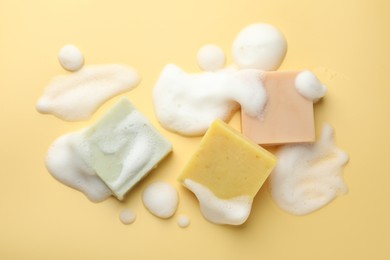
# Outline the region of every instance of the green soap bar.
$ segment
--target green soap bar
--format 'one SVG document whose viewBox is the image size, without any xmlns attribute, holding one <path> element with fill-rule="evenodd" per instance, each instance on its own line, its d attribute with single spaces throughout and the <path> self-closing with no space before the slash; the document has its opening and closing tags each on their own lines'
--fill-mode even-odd
<svg viewBox="0 0 390 260">
<path fill-rule="evenodd" d="M 83 130 L 72 142 L 72 147 L 106 184 L 117 198 L 121 200 L 128 191 L 154 168 L 172 149 L 172 144 L 154 128 L 147 118 L 136 109 L 127 98 L 123 98 L 112 108 L 95 124 Z"/>
</svg>

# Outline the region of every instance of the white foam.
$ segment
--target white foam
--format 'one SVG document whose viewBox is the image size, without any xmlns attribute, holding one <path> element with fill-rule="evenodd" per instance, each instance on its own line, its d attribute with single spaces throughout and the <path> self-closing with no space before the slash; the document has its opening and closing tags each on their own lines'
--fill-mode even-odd
<svg viewBox="0 0 390 260">
<path fill-rule="evenodd" d="M 177 223 L 179 227 L 184 228 L 188 227 L 190 224 L 190 220 L 188 216 L 184 215 L 180 215 L 178 218 Z"/>
<path fill-rule="evenodd" d="M 172 216 L 175 212 L 177 208 L 179 200 L 177 191 L 173 186 L 167 183 L 159 181 L 151 184 L 144 190 L 142 197 L 143 202 L 146 208 L 154 215 L 161 218 L 168 218 Z"/>
<path fill-rule="evenodd" d="M 52 114 L 64 120 L 73 121 L 84 120 L 89 119 L 99 106 L 110 98 L 121 93 L 128 91 L 136 87 L 140 81 L 140 77 L 134 69 L 125 65 L 115 64 L 109 64 L 105 65 L 101 65 L 85 66 L 80 70 L 72 74 L 55 77 L 49 85 L 43 95 L 39 100 L 36 106 L 37 110 L 41 113 L 48 114 Z"/>
<path fill-rule="evenodd" d="M 87 166 L 83 160 L 73 151 L 71 144 L 71 139 L 79 133 L 70 133 L 59 138 L 50 146 L 46 159 L 46 167 L 53 177 L 62 183 L 66 185 L 82 192 L 90 200 L 94 202 L 100 202 L 106 199 L 112 195 L 111 191 L 104 183 L 94 172 L 91 168 Z"/>
<path fill-rule="evenodd" d="M 234 41 L 232 49 L 234 62 L 241 68 L 249 68 L 270 71 L 276 70 L 281 64 L 287 52 L 287 42 L 283 34 L 278 29 L 271 25 L 262 23 L 250 25 L 241 30 Z"/>
<path fill-rule="evenodd" d="M 208 44 L 203 46 L 198 50 L 197 57 L 198 63 L 201 69 L 205 70 L 206 71 L 215 71 L 223 68 L 225 64 L 225 55 L 223 51 L 219 46 L 211 44 Z"/>
<path fill-rule="evenodd" d="M 130 209 L 123 209 L 120 214 L 119 217 L 120 221 L 124 224 L 128 225 L 133 223 L 136 219 L 136 215 L 135 212 Z"/>
<path fill-rule="evenodd" d="M 128 181 L 136 177 L 151 160 L 155 155 L 158 144 L 152 143 L 150 131 L 144 127 L 149 122 L 146 122 L 145 118 L 139 111 L 135 110 L 120 123 L 114 130 L 115 135 L 112 134 L 108 135 L 114 137 L 120 136 L 124 136 L 120 139 L 125 143 L 129 143 L 129 137 L 133 137 L 132 143 L 128 147 L 127 156 L 123 160 L 123 167 L 117 179 L 112 184 L 113 189 L 119 189 Z M 120 152 L 122 148 L 120 144 L 115 150 L 114 153 Z M 109 140 L 107 143 L 111 143 Z"/>
<path fill-rule="evenodd" d="M 171 143 L 160 134 L 147 119 L 144 115 L 135 108 L 128 99 L 123 98 L 112 108 L 95 124 L 81 131 L 79 135 L 74 139 L 72 144 L 75 150 L 90 167 L 95 170 L 97 174 L 107 185 L 118 199 L 122 200 L 127 192 L 131 189 L 155 167 L 172 149 Z"/>
<path fill-rule="evenodd" d="M 207 220 L 213 223 L 218 224 L 240 225 L 244 223 L 248 218 L 250 213 L 253 199 L 249 196 L 241 196 L 229 199 L 221 199 L 216 196 L 213 192 L 206 187 L 190 179 L 185 179 L 184 182 L 185 186 L 194 193 L 198 200 L 200 204 L 200 208 L 203 215 Z"/>
<path fill-rule="evenodd" d="M 315 102 L 324 97 L 327 91 L 327 90 L 326 86 L 322 85 L 320 81 L 318 79 L 311 71 L 306 70 L 301 72 L 296 76 L 295 82 L 295 86 L 298 92 L 299 93 L 306 98 L 310 100 Z"/>
<path fill-rule="evenodd" d="M 262 81 L 264 75 L 262 71 L 256 70 L 243 70 L 237 71 L 232 67 L 212 72 L 195 73 L 191 74 L 184 71 L 174 64 L 168 64 L 164 68 L 154 89 L 153 98 L 156 116 L 161 124 L 166 128 L 172 131 L 185 135 L 192 136 L 204 134 L 212 122 L 216 119 L 227 121 L 233 112 L 241 105 L 242 109 L 250 116 L 259 116 L 266 103 L 266 93 Z"/>
<path fill-rule="evenodd" d="M 324 206 L 339 195 L 347 192 L 347 187 L 343 179 L 342 172 L 343 168 L 348 161 L 348 155 L 335 146 L 333 128 L 329 125 L 325 125 L 323 129 L 321 140 L 313 144 L 288 145 L 283 147 L 277 154 L 278 160 L 277 165 L 270 176 L 270 184 L 272 197 L 281 208 L 292 214 L 299 215 L 307 214 L 316 210 Z"/>
<path fill-rule="evenodd" d="M 76 71 L 80 69 L 81 69 L 84 64 L 84 57 L 82 53 L 78 47 L 74 45 L 70 44 L 69 44 L 62 47 L 59 52 L 58 57 L 60 63 L 63 68 L 70 71 Z"/>
</svg>

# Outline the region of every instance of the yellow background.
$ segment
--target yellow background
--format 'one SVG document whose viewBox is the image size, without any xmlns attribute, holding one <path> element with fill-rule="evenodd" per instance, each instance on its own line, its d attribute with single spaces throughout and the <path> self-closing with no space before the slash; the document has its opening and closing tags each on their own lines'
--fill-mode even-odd
<svg viewBox="0 0 390 260">
<path fill-rule="evenodd" d="M 390 107 L 389 65 L 390 55 L 390 5 L 388 0 L 312 1 L 248 0 L 233 1 L 191 0 L 140 1 L 46 0 L 0 0 L 0 235 L 0 259 L 390 259 L 389 241 L 390 219 L 389 115 Z M 151 95 L 153 87 L 163 66 L 170 61 L 189 71 L 199 71 L 196 62 L 196 52 L 203 44 L 212 43 L 219 45 L 226 51 L 228 63 L 231 63 L 231 43 L 240 29 L 253 22 L 268 22 L 280 28 L 288 40 L 289 50 L 281 69 L 312 69 L 330 90 L 324 100 L 315 106 L 317 134 L 325 122 L 335 126 L 337 145 L 349 153 L 351 159 L 345 170 L 345 178 L 350 193 L 337 199 L 324 208 L 310 215 L 298 217 L 287 214 L 276 206 L 265 186 L 257 195 L 249 221 L 241 227 L 214 226 L 202 218 L 195 197 L 177 183 L 176 178 L 199 142 L 200 138 L 185 138 L 162 130 L 153 113 Z M 56 55 L 61 47 L 69 42 L 79 46 L 86 58 L 86 64 L 125 63 L 138 69 L 144 81 L 134 90 L 126 94 L 174 144 L 174 153 L 121 203 L 112 198 L 99 204 L 91 203 L 84 195 L 57 182 L 45 169 L 44 160 L 49 145 L 58 137 L 92 123 L 118 99 L 113 99 L 100 108 L 90 121 L 76 123 L 66 122 L 49 115 L 36 113 L 35 104 L 52 77 L 65 73 L 58 63 Z M 180 203 L 176 216 L 164 221 L 154 217 L 143 207 L 141 199 L 142 190 L 150 183 L 162 179 L 175 185 L 180 195 Z M 120 211 L 128 206 L 137 213 L 136 222 L 128 226 L 122 224 L 118 218 Z M 177 216 L 182 213 L 191 217 L 191 225 L 184 230 L 177 226 Z M 240 127 L 237 113 L 229 124 Z"/>
</svg>

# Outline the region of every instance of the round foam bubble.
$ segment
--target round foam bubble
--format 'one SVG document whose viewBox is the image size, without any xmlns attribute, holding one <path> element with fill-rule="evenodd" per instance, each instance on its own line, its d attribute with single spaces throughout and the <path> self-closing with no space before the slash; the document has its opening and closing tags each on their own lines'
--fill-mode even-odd
<svg viewBox="0 0 390 260">
<path fill-rule="evenodd" d="M 306 70 L 299 73 L 296 77 L 295 82 L 295 86 L 298 92 L 299 93 L 306 98 L 314 102 L 315 102 L 322 98 L 326 94 L 327 90 L 327 88 L 323 85 L 321 83 L 315 75 L 310 71 Z"/>
<path fill-rule="evenodd" d="M 276 28 L 268 24 L 261 23 L 250 25 L 240 31 L 238 35 L 234 41 L 232 49 L 234 62 L 241 68 L 249 68 L 270 71 L 276 70 L 281 64 L 287 51 L 287 41 L 281 32 Z"/>
<path fill-rule="evenodd" d="M 190 224 L 190 220 L 188 216 L 184 215 L 180 215 L 178 218 L 177 222 L 179 227 L 184 228 L 188 227 Z"/>
<path fill-rule="evenodd" d="M 84 57 L 82 53 L 79 48 L 74 45 L 70 44 L 69 44 L 62 47 L 59 52 L 58 57 L 60 63 L 63 68 L 70 71 L 76 71 L 82 68 L 82 67 L 84 63 Z"/>
<path fill-rule="evenodd" d="M 126 209 L 122 210 L 119 216 L 121 222 L 126 225 L 131 224 L 135 221 L 136 217 L 136 214 L 130 209 Z"/>
<path fill-rule="evenodd" d="M 163 218 L 168 218 L 172 216 L 175 212 L 177 208 L 179 199 L 178 194 L 175 188 L 171 185 L 167 183 L 163 182 L 156 182 L 151 184 L 144 190 L 142 198 L 145 206 L 152 214 L 158 217 Z"/>
<path fill-rule="evenodd" d="M 200 48 L 197 54 L 198 65 L 199 65 L 202 70 L 209 71 L 215 71 L 223 68 L 225 64 L 225 55 L 223 51 L 219 46 L 211 44 L 207 44 Z"/>
</svg>

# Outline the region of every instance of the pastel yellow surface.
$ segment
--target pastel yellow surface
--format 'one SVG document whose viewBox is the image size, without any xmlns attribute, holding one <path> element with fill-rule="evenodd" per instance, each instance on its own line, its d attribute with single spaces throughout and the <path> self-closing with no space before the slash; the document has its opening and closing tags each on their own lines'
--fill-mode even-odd
<svg viewBox="0 0 390 260">
<path fill-rule="evenodd" d="M 390 0 L 329 0 L 325 1 L 239 0 L 192 0 L 138 1 L 116 0 L 0 0 L 0 156 L 1 160 L 0 183 L 0 259 L 186 259 L 314 259 L 318 260 L 339 259 L 390 259 L 389 241 L 390 227 L 390 166 L 389 162 L 390 123 L 388 119 L 390 92 L 389 81 L 390 61 Z M 345 170 L 345 179 L 350 191 L 317 212 L 301 217 L 289 215 L 277 207 L 264 186 L 256 196 L 250 218 L 242 227 L 214 226 L 202 217 L 195 196 L 176 180 L 191 156 L 197 150 L 201 138 L 187 138 L 165 131 L 158 123 L 153 110 L 151 93 L 159 74 L 166 63 L 173 62 L 186 70 L 199 72 L 196 60 L 197 49 L 207 43 L 217 44 L 226 51 L 228 64 L 232 62 L 231 45 L 234 38 L 242 27 L 255 22 L 267 22 L 276 26 L 285 34 L 289 45 L 287 55 L 281 70 L 312 69 L 329 90 L 324 100 L 315 105 L 317 137 L 324 123 L 334 125 L 337 145 L 349 153 L 351 159 Z M 154 172 L 136 186 L 124 201 L 120 202 L 113 198 L 98 204 L 91 203 L 84 195 L 57 182 L 45 169 L 44 161 L 48 147 L 59 136 L 86 126 L 94 122 L 119 99 L 115 98 L 100 108 L 90 121 L 74 123 L 65 122 L 49 115 L 42 115 L 36 112 L 34 105 L 53 76 L 66 73 L 59 64 L 56 56 L 61 47 L 69 42 L 77 45 L 85 55 L 85 64 L 125 63 L 138 69 L 142 77 L 141 85 L 126 95 L 173 144 L 173 153 L 164 160 Z M 167 220 L 161 220 L 151 215 L 142 205 L 141 197 L 144 187 L 157 180 L 166 181 L 176 186 L 180 196 L 180 204 L 175 216 Z M 131 208 L 138 216 L 132 225 L 123 225 L 118 218 L 123 208 Z M 187 229 L 178 228 L 176 221 L 180 213 L 190 217 L 191 224 Z M 229 124 L 236 129 L 241 129 L 237 112 Z"/>
<path fill-rule="evenodd" d="M 183 183 L 186 179 L 190 179 L 204 186 L 214 193 L 215 196 L 222 199 L 229 199 L 240 196 L 247 195 L 253 198 L 257 193 L 269 175 L 276 163 L 276 157 L 272 154 L 249 140 L 220 120 L 216 120 L 210 127 L 203 138 L 197 151 L 195 152 L 179 177 L 179 181 Z"/>
</svg>

